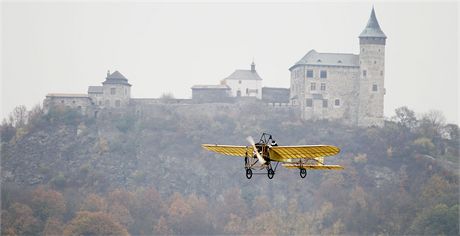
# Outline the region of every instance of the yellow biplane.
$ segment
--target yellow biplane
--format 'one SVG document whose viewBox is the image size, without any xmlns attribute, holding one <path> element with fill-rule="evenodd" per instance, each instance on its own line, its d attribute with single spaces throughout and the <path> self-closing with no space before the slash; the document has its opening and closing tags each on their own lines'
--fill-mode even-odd
<svg viewBox="0 0 460 236">
<path fill-rule="evenodd" d="M 279 163 L 284 167 L 292 169 L 300 169 L 300 178 L 305 178 L 307 174 L 307 169 L 332 170 L 339 170 L 344 168 L 339 165 L 328 165 L 324 164 L 324 157 L 338 154 L 340 151 L 339 147 L 328 145 L 312 145 L 290 146 L 278 146 L 271 134 L 263 133 L 258 143 L 255 143 L 252 137 L 248 137 L 247 140 L 252 145 L 248 146 L 218 145 L 216 144 L 203 144 L 202 147 L 211 151 L 226 155 L 244 157 L 245 161 L 246 178 L 251 179 L 254 171 L 257 167 L 261 170 L 266 169 L 268 178 L 272 180 Z M 272 162 L 276 162 L 276 163 L 273 169 Z M 260 175 L 265 173 L 256 173 Z"/>
</svg>

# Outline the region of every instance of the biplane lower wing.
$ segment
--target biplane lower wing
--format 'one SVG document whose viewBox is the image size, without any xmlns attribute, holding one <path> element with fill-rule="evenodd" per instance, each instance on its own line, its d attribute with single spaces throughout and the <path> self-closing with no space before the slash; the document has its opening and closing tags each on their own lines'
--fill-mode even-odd
<svg viewBox="0 0 460 236">
<path fill-rule="evenodd" d="M 331 156 L 338 154 L 341 151 L 338 147 L 330 145 L 306 145 L 302 146 L 275 146 L 270 149 L 270 159 L 278 161 L 283 162 L 290 159 L 312 159 L 320 157 Z"/>
<path fill-rule="evenodd" d="M 308 169 L 327 170 L 339 170 L 344 169 L 342 166 L 338 165 L 301 165 L 297 163 L 285 163 L 281 166 L 288 168 L 304 169 Z"/>
<path fill-rule="evenodd" d="M 210 151 L 226 155 L 234 156 L 245 157 L 247 152 L 251 156 L 252 154 L 252 149 L 245 146 L 222 145 L 210 144 L 203 144 L 202 147 Z"/>
</svg>

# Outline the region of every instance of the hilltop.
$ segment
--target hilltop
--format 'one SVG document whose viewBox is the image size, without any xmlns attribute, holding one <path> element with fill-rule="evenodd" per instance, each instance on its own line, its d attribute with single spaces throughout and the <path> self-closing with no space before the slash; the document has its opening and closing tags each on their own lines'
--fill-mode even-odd
<svg viewBox="0 0 460 236">
<path fill-rule="evenodd" d="M 2 151 L 2 232 L 13 232 L 18 234 L 48 232 L 71 234 L 77 232 L 102 232 L 81 223 L 80 217 L 93 217 L 100 220 L 100 227 L 113 224 L 117 234 L 223 234 L 267 234 L 458 234 L 458 126 L 444 124 L 439 114 L 431 113 L 418 120 L 408 108 L 399 108 L 394 118 L 382 127 L 362 127 L 346 126 L 338 122 L 301 120 L 295 111 L 279 109 L 257 103 L 246 103 L 227 107 L 223 104 L 165 105 L 159 104 L 137 113 L 128 109 L 108 109 L 96 118 L 86 117 L 73 110 L 52 110 L 46 114 L 38 107 L 27 113 L 23 108 L 18 108 L 10 120 L 1 125 Z M 283 169 L 278 171 L 272 181 L 260 175 L 250 180 L 245 179 L 242 159 L 217 155 L 203 150 L 201 143 L 246 144 L 245 137 L 251 135 L 256 138 L 263 132 L 272 133 L 280 145 L 313 144 L 331 144 L 341 147 L 342 151 L 338 156 L 329 158 L 327 162 L 345 166 L 345 171 L 310 171 L 305 179 L 300 179 L 297 172 Z M 45 205 L 44 196 L 56 196 Z M 19 226 L 15 219 L 21 219 L 29 224 Z M 58 210 L 50 206 L 64 206 Z"/>
</svg>

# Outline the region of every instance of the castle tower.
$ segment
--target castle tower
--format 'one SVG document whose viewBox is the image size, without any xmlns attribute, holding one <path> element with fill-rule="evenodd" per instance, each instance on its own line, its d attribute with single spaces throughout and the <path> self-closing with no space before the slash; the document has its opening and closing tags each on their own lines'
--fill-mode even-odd
<svg viewBox="0 0 460 236">
<path fill-rule="evenodd" d="M 103 107 L 121 107 L 125 106 L 129 104 L 131 84 L 129 84 L 127 78 L 123 76 L 120 72 L 116 71 L 111 74 L 108 70 L 106 80 L 102 82 L 103 86 Z"/>
<path fill-rule="evenodd" d="M 360 59 L 360 72 L 358 110 L 357 124 L 360 126 L 383 126 L 384 122 L 383 112 L 384 110 L 384 97 L 385 93 L 384 82 L 384 76 L 385 50 L 386 36 L 381 29 L 377 20 L 374 9 L 372 7 L 371 15 L 365 28 L 359 36 L 360 48 L 359 61 Z"/>
</svg>

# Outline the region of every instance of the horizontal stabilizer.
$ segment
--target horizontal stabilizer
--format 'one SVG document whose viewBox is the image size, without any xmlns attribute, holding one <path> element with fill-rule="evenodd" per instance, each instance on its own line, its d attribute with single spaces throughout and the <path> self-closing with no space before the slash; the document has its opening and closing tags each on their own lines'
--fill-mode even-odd
<svg viewBox="0 0 460 236">
<path fill-rule="evenodd" d="M 308 169 L 327 170 L 339 170 L 344 169 L 342 166 L 338 165 L 307 165 L 305 164 L 301 165 L 297 163 L 283 163 L 282 166 L 288 168 L 292 168 L 301 169 L 299 168 Z"/>
</svg>

